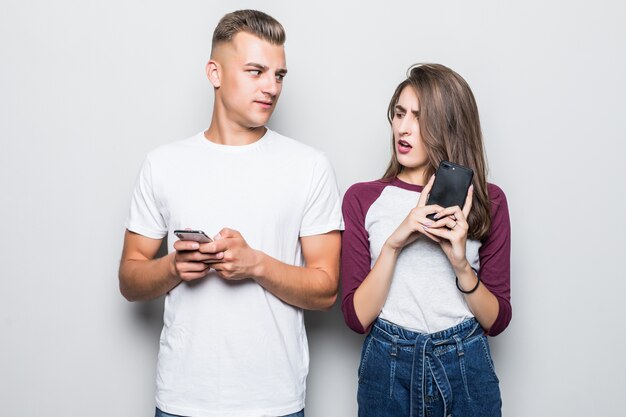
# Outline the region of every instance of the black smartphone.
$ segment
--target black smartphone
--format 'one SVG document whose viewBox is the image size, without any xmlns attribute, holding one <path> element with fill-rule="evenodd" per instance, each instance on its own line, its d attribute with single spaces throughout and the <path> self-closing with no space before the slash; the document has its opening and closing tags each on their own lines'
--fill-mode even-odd
<svg viewBox="0 0 626 417">
<path fill-rule="evenodd" d="M 209 237 L 201 230 L 174 230 L 174 233 L 180 240 L 193 241 L 200 243 L 209 243 L 214 241 Z"/>
<path fill-rule="evenodd" d="M 445 208 L 457 205 L 462 208 L 474 175 L 473 171 L 469 168 L 458 165 L 448 161 L 442 161 L 439 166 L 436 172 L 436 176 L 428 198 L 427 205 L 437 204 Z M 426 217 L 434 221 L 434 213 Z"/>
</svg>

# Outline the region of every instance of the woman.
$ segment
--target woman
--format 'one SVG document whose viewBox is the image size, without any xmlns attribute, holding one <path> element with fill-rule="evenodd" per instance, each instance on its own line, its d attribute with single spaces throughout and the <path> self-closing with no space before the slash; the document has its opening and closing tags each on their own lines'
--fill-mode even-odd
<svg viewBox="0 0 626 417">
<path fill-rule="evenodd" d="M 348 326 L 359 333 L 369 332 L 362 349 L 358 393 L 359 416 L 501 416 L 501 397 L 485 335 L 495 336 L 505 329 L 511 318 L 510 293 L 510 228 L 506 198 L 501 189 L 486 182 L 486 166 L 478 112 L 473 94 L 464 79 L 447 67 L 436 64 L 420 64 L 409 68 L 407 79 L 396 88 L 387 111 L 392 130 L 392 158 L 383 179 L 354 185 L 345 194 L 343 208 L 345 227 L 342 246 L 343 313 Z M 463 207 L 443 207 L 426 204 L 436 168 L 444 159 L 473 169 L 474 178 Z M 434 213 L 435 221 L 425 217 Z"/>
</svg>

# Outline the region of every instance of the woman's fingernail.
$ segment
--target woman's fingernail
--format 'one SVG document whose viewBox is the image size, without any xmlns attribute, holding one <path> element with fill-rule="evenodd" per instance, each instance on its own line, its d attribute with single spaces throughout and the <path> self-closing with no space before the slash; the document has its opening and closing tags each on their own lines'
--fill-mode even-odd
<svg viewBox="0 0 626 417">
<path fill-rule="evenodd" d="M 197 249 L 199 248 L 199 244 L 197 243 L 192 243 L 191 246 L 192 249 Z"/>
</svg>

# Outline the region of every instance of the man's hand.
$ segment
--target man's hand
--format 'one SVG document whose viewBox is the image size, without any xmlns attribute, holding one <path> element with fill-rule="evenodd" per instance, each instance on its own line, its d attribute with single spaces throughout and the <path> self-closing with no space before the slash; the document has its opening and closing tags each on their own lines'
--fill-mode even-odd
<svg viewBox="0 0 626 417">
<path fill-rule="evenodd" d="M 177 240 L 173 245 L 176 250 L 171 262 L 172 273 L 180 278 L 184 281 L 191 281 L 205 277 L 210 272 L 211 263 L 222 259 L 224 255 L 221 251 L 214 251 L 210 245 L 214 242 L 201 244 L 194 241 Z"/>
<path fill-rule="evenodd" d="M 260 274 L 261 253 L 248 245 L 241 233 L 235 230 L 223 228 L 215 238 L 213 242 L 201 245 L 199 251 L 205 254 L 213 256 L 211 266 L 218 274 L 221 277 L 228 280 L 239 280 L 247 278 L 254 278 Z"/>
</svg>

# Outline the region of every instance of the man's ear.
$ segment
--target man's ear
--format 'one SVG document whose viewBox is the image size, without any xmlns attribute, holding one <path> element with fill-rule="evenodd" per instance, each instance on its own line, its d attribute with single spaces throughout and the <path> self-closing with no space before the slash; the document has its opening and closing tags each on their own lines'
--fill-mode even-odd
<svg viewBox="0 0 626 417">
<path fill-rule="evenodd" d="M 221 84 L 220 78 L 221 76 L 221 66 L 217 62 L 213 60 L 209 60 L 206 66 L 206 73 L 207 77 L 211 83 L 215 88 L 219 88 Z"/>
</svg>

